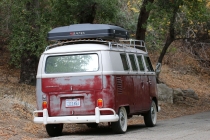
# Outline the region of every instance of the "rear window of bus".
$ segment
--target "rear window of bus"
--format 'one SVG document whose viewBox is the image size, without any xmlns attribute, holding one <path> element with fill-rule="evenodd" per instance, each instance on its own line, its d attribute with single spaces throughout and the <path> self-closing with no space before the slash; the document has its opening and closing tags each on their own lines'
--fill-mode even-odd
<svg viewBox="0 0 210 140">
<path fill-rule="evenodd" d="M 76 54 L 74 55 L 65 55 L 53 56 L 49 56 L 46 61 L 45 70 L 45 72 L 49 74 L 56 73 L 67 73 L 84 72 L 89 72 L 98 71 L 99 67 L 99 63 L 98 56 L 97 54 Z"/>
</svg>

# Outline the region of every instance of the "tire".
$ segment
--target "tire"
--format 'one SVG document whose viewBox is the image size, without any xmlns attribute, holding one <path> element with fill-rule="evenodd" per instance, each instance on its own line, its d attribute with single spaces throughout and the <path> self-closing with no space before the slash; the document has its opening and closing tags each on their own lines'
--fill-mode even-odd
<svg viewBox="0 0 210 140">
<path fill-rule="evenodd" d="M 59 136 L 62 134 L 63 126 L 63 124 L 48 124 L 44 127 L 46 127 L 46 132 L 47 130 L 48 135 L 52 137 Z"/>
<path fill-rule="evenodd" d="M 156 125 L 157 119 L 157 109 L 156 104 L 153 100 L 151 106 L 151 107 L 149 111 L 145 114 L 144 115 L 144 122 L 147 127 L 152 127 Z"/>
<path fill-rule="evenodd" d="M 127 130 L 127 113 L 125 107 L 121 107 L 119 110 L 118 114 L 119 118 L 120 119 L 116 122 L 112 122 L 111 125 L 113 132 L 118 134 L 122 134 L 126 132 Z"/>
<path fill-rule="evenodd" d="M 87 123 L 86 125 L 90 128 L 97 128 L 98 127 L 98 123 Z"/>
</svg>

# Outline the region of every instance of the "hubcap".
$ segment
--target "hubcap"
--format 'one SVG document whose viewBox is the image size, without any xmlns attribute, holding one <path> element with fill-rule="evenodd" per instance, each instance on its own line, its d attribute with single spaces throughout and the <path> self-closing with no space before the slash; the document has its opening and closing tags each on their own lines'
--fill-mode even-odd
<svg viewBox="0 0 210 140">
<path fill-rule="evenodd" d="M 151 108 L 151 117 L 154 124 L 156 123 L 156 110 L 154 104 L 153 104 Z"/>
<path fill-rule="evenodd" d="M 120 112 L 120 122 L 122 129 L 124 127 L 125 123 L 125 117 L 123 113 L 124 112 Z"/>
</svg>

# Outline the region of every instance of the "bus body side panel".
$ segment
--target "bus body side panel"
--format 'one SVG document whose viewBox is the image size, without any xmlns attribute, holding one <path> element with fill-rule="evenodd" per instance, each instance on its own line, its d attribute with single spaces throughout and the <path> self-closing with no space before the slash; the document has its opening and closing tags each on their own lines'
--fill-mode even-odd
<svg viewBox="0 0 210 140">
<path fill-rule="evenodd" d="M 143 97 L 142 95 L 143 99 L 142 101 L 143 109 L 144 110 L 149 110 L 151 105 L 151 101 L 150 94 L 149 85 L 148 76 L 146 75 L 141 75 L 141 79 L 143 92 Z"/>
<path fill-rule="evenodd" d="M 42 69 L 44 61 L 44 54 L 42 54 L 40 58 L 37 70 L 36 83 L 36 96 L 37 108 L 38 110 L 42 110 L 42 97 L 44 94 L 42 91 L 42 82 L 41 77 L 42 73 Z"/>
<path fill-rule="evenodd" d="M 149 88 L 150 88 L 147 80 L 147 76 L 145 75 L 134 75 L 136 76 L 128 75 L 117 75 L 115 76 L 116 80 L 116 86 L 117 92 L 115 92 L 116 112 L 118 108 L 122 106 L 128 106 L 129 108 L 130 114 L 138 114 L 142 112 L 148 111 L 150 109 L 151 101 L 150 91 Z M 120 80 L 119 80 L 120 78 L 122 81 L 122 87 L 119 83 Z"/>
<path fill-rule="evenodd" d="M 155 75 L 150 75 L 149 74 L 148 79 L 150 82 L 150 96 L 153 97 L 154 97 L 158 100 L 157 88 L 156 77 Z"/>
<path fill-rule="evenodd" d="M 42 88 L 41 83 L 41 78 L 37 78 L 36 81 L 36 98 L 37 106 L 37 110 L 42 110 L 42 100 L 43 102 L 42 98 L 43 94 L 42 90 L 41 86 Z"/>
<path fill-rule="evenodd" d="M 134 113 L 135 111 L 135 102 L 134 93 L 134 89 L 133 76 L 129 75 L 125 75 L 124 77 L 123 75 L 123 86 L 124 90 L 123 95 L 124 93 L 127 97 L 126 100 L 126 104 L 129 104 L 130 109 L 130 113 Z"/>
<path fill-rule="evenodd" d="M 125 106 L 129 107 L 130 112 L 128 113 L 135 113 L 136 100 L 134 96 L 135 96 L 134 91 L 133 76 L 127 75 L 116 75 L 115 78 L 116 83 L 116 87 L 115 87 L 117 91 L 116 93 L 115 91 L 115 99 L 116 107 L 116 111 L 120 108 L 118 107 Z"/>
<path fill-rule="evenodd" d="M 134 92 L 135 106 L 135 111 L 139 112 L 143 110 L 143 103 L 142 105 L 143 101 L 143 96 L 144 98 L 143 94 L 143 90 L 142 86 L 143 88 L 143 83 L 141 81 L 141 76 L 139 75 L 135 76 L 133 76 L 133 81 L 134 85 L 133 83 L 134 88 Z"/>
</svg>

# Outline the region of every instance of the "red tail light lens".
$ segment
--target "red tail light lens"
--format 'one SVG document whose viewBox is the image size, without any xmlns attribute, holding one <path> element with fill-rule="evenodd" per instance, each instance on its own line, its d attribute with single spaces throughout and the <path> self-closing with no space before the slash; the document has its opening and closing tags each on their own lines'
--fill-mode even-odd
<svg viewBox="0 0 210 140">
<path fill-rule="evenodd" d="M 104 107 L 103 106 L 103 100 L 102 99 L 98 99 L 97 102 L 97 106 L 100 108 Z"/>
<path fill-rule="evenodd" d="M 45 101 L 42 102 L 42 107 L 43 109 L 47 109 L 47 102 Z"/>
</svg>

